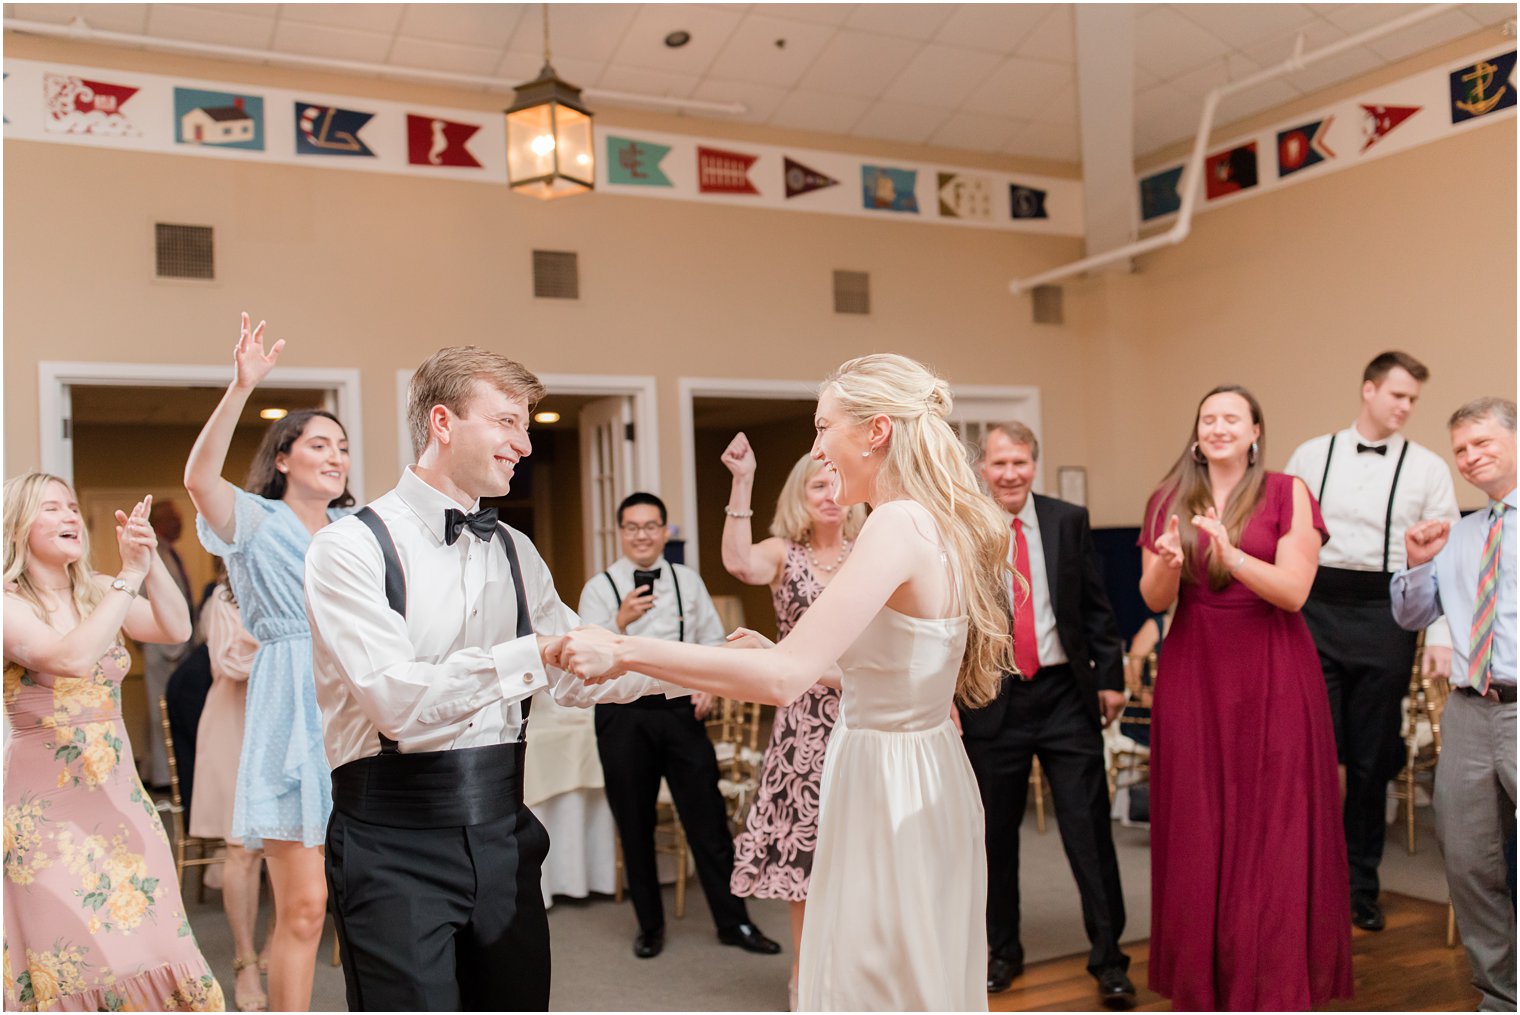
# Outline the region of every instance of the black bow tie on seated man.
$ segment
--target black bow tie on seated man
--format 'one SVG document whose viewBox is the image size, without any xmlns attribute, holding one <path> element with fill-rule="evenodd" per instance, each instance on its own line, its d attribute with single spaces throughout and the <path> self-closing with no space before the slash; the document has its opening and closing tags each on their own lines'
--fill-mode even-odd
<svg viewBox="0 0 1520 1015">
<path fill-rule="evenodd" d="M 488 542 L 494 535 L 498 522 L 498 513 L 496 508 L 486 508 L 473 513 L 467 513 L 454 508 L 445 509 L 445 521 L 444 538 L 446 545 L 453 545 L 459 538 L 463 529 L 468 528 L 479 540 Z"/>
<path fill-rule="evenodd" d="M 1387 444 L 1379 445 L 1372 445 L 1357 443 L 1357 454 L 1369 452 L 1382 456 L 1386 456 L 1388 449 Z"/>
</svg>

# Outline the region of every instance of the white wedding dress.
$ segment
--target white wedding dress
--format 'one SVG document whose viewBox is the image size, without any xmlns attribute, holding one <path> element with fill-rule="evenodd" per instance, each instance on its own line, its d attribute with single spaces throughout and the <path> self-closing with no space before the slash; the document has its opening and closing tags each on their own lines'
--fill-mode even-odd
<svg viewBox="0 0 1520 1015">
<path fill-rule="evenodd" d="M 973 771 L 949 715 L 967 634 L 967 618 L 920 619 L 883 607 L 840 661 L 843 674 L 839 718 L 828 746 L 821 783 L 819 828 L 800 952 L 798 1003 L 801 1010 L 911 1011 L 916 1010 L 986 1010 L 986 870 L 983 809 Z"/>
</svg>

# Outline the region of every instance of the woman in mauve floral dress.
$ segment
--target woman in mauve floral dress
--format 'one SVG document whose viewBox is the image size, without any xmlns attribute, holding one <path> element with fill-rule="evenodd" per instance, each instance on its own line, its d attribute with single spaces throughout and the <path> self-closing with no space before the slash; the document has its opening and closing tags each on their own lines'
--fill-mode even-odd
<svg viewBox="0 0 1520 1015">
<path fill-rule="evenodd" d="M 156 551 L 147 497 L 128 514 L 115 513 L 122 568 L 115 578 L 91 572 L 87 532 L 73 492 L 63 480 L 40 472 L 9 479 L 4 488 L 4 702 L 12 733 L 4 789 L 4 1005 L 7 1010 L 224 1010 L 223 995 L 190 931 L 167 838 L 153 803 L 138 778 L 121 714 L 121 684 L 131 662 L 120 638 L 122 630 L 141 643 L 178 643 L 190 638 L 189 607 Z"/>
<path fill-rule="evenodd" d="M 804 454 L 793 467 L 780 495 L 767 540 L 752 543 L 751 500 L 757 459 L 744 433 L 737 434 L 721 458 L 733 475 L 722 543 L 724 567 L 735 578 L 752 585 L 768 585 L 772 590 L 779 638 L 784 638 L 843 563 L 866 517 L 863 505 L 845 509 L 834 502 L 834 481 L 818 461 Z M 789 900 L 795 956 L 800 942 L 817 829 L 819 788 L 825 749 L 838 714 L 839 691 L 818 684 L 791 704 L 778 710 L 762 766 L 759 787 L 743 833 L 736 839 L 731 891 L 738 896 Z M 795 991 L 797 969 L 794 959 L 791 990 Z"/>
</svg>

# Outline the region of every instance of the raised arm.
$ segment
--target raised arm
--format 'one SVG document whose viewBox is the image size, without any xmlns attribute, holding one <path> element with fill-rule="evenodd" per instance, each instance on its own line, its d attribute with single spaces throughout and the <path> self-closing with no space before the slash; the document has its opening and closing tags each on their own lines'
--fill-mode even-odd
<svg viewBox="0 0 1520 1015">
<path fill-rule="evenodd" d="M 785 547 L 781 540 L 773 537 L 757 543 L 752 542 L 752 497 L 756 458 L 745 434 L 739 432 L 722 455 L 722 461 L 732 474 L 731 492 L 726 509 L 722 541 L 722 558 L 725 569 L 735 578 L 749 585 L 773 585 L 779 580 L 785 556 Z"/>
<path fill-rule="evenodd" d="M 1155 541 L 1155 550 L 1142 549 L 1142 573 L 1140 588 L 1143 600 L 1153 612 L 1162 612 L 1168 609 L 1177 599 L 1184 560 L 1180 545 L 1179 522 L 1175 515 L 1170 515 L 1165 530 Z"/>
<path fill-rule="evenodd" d="M 275 365 L 284 346 L 284 340 L 276 341 L 266 356 L 263 344 L 264 321 L 250 331 L 250 317 L 245 311 L 241 317 L 241 333 L 235 348 L 235 370 L 234 379 L 199 435 L 188 458 L 184 475 L 184 484 L 198 512 L 218 537 L 229 544 L 234 538 L 234 486 L 222 476 L 227 453 L 244 406 L 252 392 Z"/>
<path fill-rule="evenodd" d="M 784 641 L 769 651 L 743 651 L 608 634 L 600 629 L 584 629 L 569 636 L 564 659 L 570 668 L 589 675 L 634 670 L 687 687 L 739 699 L 781 705 L 796 699 L 823 676 L 889 601 L 931 599 L 944 582 L 937 543 L 902 503 L 888 503 L 871 514 L 849 559 Z"/>
</svg>

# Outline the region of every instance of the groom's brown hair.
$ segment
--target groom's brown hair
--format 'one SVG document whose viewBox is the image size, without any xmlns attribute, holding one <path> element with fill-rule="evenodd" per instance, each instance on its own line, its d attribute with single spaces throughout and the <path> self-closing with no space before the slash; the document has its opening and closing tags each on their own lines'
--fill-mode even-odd
<svg viewBox="0 0 1520 1015">
<path fill-rule="evenodd" d="M 529 409 L 545 395 L 546 389 L 536 376 L 520 364 L 500 354 L 473 345 L 441 348 L 418 367 L 409 383 L 407 416 L 414 455 L 420 457 L 430 438 L 428 419 L 433 406 L 442 405 L 458 416 L 464 416 L 477 379 L 486 381 L 508 397 L 525 401 Z"/>
</svg>

